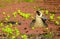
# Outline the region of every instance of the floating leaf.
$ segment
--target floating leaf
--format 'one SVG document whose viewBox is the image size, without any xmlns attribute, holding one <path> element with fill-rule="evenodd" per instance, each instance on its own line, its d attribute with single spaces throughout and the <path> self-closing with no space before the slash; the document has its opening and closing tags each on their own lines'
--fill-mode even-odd
<svg viewBox="0 0 60 39">
<path fill-rule="evenodd" d="M 43 35 L 47 38 L 52 38 L 53 37 L 52 33 L 48 33 L 45 35 Z"/>
<path fill-rule="evenodd" d="M 10 18 L 9 14 L 7 17 Z"/>
<path fill-rule="evenodd" d="M 27 34 L 26 36 L 25 34 L 21 36 L 23 39 L 27 39 Z"/>
<path fill-rule="evenodd" d="M 16 17 L 17 13 L 18 12 L 13 12 L 13 16 Z"/>
<path fill-rule="evenodd" d="M 7 27 L 6 28 L 2 28 L 2 31 L 9 33 L 11 33 L 12 35 L 13 30 L 11 28 Z"/>
<path fill-rule="evenodd" d="M 3 23 L 0 22 L 0 26 L 3 26 Z"/>
<path fill-rule="evenodd" d="M 52 16 L 50 16 L 50 19 L 54 19 L 54 17 Z"/>
<path fill-rule="evenodd" d="M 15 39 L 15 35 L 14 37 L 13 35 L 11 39 Z"/>
<path fill-rule="evenodd" d="M 50 11 L 46 10 L 46 14 L 50 13 L 48 12 Z"/>
<path fill-rule="evenodd" d="M 53 14 L 51 14 L 50 19 L 53 20 L 55 15 Z"/>
<path fill-rule="evenodd" d="M 18 13 L 21 13 L 20 9 L 19 11 L 18 9 Z"/>
<path fill-rule="evenodd" d="M 34 0 L 23 0 L 26 2 L 34 2 Z"/>
<path fill-rule="evenodd" d="M 9 24 L 12 28 L 12 23 L 10 23 Z"/>
<path fill-rule="evenodd" d="M 18 29 L 16 27 L 15 29 L 16 35 L 17 37 L 20 33 Z"/>
<path fill-rule="evenodd" d="M 19 10 L 18 9 L 19 16 L 20 14 L 23 18 L 28 19 L 30 16 L 30 14 L 26 14 L 22 12 Z"/>
<path fill-rule="evenodd" d="M 56 23 L 54 24 L 59 25 L 59 22 L 57 21 L 54 22 Z"/>
<path fill-rule="evenodd" d="M 60 19 L 60 16 L 56 17 L 59 19 Z"/>
<path fill-rule="evenodd" d="M 9 20 L 6 16 L 5 20 L 8 21 Z"/>
</svg>

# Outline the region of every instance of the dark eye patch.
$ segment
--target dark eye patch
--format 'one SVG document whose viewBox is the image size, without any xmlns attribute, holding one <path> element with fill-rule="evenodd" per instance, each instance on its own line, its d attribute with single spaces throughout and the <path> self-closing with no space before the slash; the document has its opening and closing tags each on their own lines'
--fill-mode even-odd
<svg viewBox="0 0 60 39">
<path fill-rule="evenodd" d="M 38 11 L 35 12 L 40 16 L 40 12 Z"/>
</svg>

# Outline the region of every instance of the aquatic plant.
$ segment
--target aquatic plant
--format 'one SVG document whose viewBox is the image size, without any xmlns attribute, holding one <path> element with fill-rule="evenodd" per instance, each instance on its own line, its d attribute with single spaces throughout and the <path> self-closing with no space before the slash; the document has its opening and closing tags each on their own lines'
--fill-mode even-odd
<svg viewBox="0 0 60 39">
<path fill-rule="evenodd" d="M 51 14 L 50 17 L 51 20 L 55 19 L 54 18 L 54 14 Z"/>
<path fill-rule="evenodd" d="M 52 33 L 48 32 L 50 33 L 45 34 L 44 36 L 47 38 L 52 38 L 53 37 Z"/>
<path fill-rule="evenodd" d="M 13 36 L 6 38 L 9 39 L 17 39 L 17 37 L 12 35 Z"/>
<path fill-rule="evenodd" d="M 11 39 L 18 39 L 14 36 L 12 36 Z"/>
<path fill-rule="evenodd" d="M 7 18 L 10 19 L 10 16 L 8 14 Z"/>
<path fill-rule="evenodd" d="M 13 29 L 12 29 L 7 26 L 6 28 L 2 28 L 3 33 L 4 32 L 11 33 L 12 34 L 13 33 Z"/>
<path fill-rule="evenodd" d="M 23 18 L 27 19 L 32 15 L 28 13 L 26 14 L 24 13 L 19 10 L 18 11 L 18 12 Z"/>
<path fill-rule="evenodd" d="M 18 12 L 13 12 L 13 16 L 16 17 L 17 13 Z"/>
<path fill-rule="evenodd" d="M 25 34 L 20 36 L 24 39 L 28 39 L 27 36 L 27 34 L 26 36 Z"/>
<path fill-rule="evenodd" d="M 56 17 L 59 19 L 60 19 L 60 16 Z"/>
<path fill-rule="evenodd" d="M 10 18 L 9 14 L 6 18 L 5 16 L 5 20 L 8 21 Z"/>
<path fill-rule="evenodd" d="M 47 16 L 49 13 L 49 11 L 47 9 L 46 12 Z"/>
<path fill-rule="evenodd" d="M 16 27 L 15 30 L 16 35 L 17 37 L 20 33 L 20 32 Z"/>
<path fill-rule="evenodd" d="M 26 2 L 34 2 L 34 0 L 23 0 Z"/>
<path fill-rule="evenodd" d="M 0 26 L 3 26 L 3 24 L 4 23 L 0 22 Z"/>
<path fill-rule="evenodd" d="M 12 23 L 10 23 L 9 24 L 12 28 Z"/>
<path fill-rule="evenodd" d="M 55 24 L 58 25 L 60 24 L 58 21 L 55 21 Z"/>
</svg>

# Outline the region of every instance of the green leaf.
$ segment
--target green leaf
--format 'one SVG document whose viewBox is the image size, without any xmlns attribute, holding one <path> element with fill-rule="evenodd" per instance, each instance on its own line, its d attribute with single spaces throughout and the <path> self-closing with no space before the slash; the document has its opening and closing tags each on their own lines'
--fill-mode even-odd
<svg viewBox="0 0 60 39">
<path fill-rule="evenodd" d="M 57 21 L 54 22 L 56 23 L 54 24 L 59 25 L 59 22 Z"/>
<path fill-rule="evenodd" d="M 50 16 L 50 19 L 54 19 L 54 17 L 52 16 Z"/>
<path fill-rule="evenodd" d="M 13 31 L 11 28 L 7 27 L 6 28 L 2 28 L 2 31 L 9 33 L 11 33 L 12 35 Z"/>
<path fill-rule="evenodd" d="M 44 36 L 47 38 L 52 38 L 53 35 L 49 33 L 48 33 Z"/>
<path fill-rule="evenodd" d="M 3 23 L 0 22 L 0 26 L 3 26 Z"/>
<path fill-rule="evenodd" d="M 51 14 L 50 17 L 51 21 L 52 19 L 53 21 L 55 14 Z"/>
<path fill-rule="evenodd" d="M 27 35 L 23 34 L 25 35 L 22 35 L 22 37 L 23 39 L 27 39 Z"/>
<path fill-rule="evenodd" d="M 59 19 L 60 19 L 60 16 L 56 17 Z"/>
<path fill-rule="evenodd" d="M 18 29 L 16 27 L 15 29 L 16 35 L 17 37 L 20 33 Z"/>
<path fill-rule="evenodd" d="M 46 14 L 50 13 L 48 12 L 50 11 L 46 10 Z"/>
<path fill-rule="evenodd" d="M 34 2 L 34 0 L 23 0 L 26 2 Z"/>
</svg>

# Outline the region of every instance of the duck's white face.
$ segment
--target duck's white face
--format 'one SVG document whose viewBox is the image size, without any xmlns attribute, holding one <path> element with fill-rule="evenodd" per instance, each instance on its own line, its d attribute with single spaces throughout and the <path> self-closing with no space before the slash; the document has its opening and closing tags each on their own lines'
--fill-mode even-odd
<svg viewBox="0 0 60 39">
<path fill-rule="evenodd" d="M 39 19 L 47 20 L 49 18 L 47 18 L 43 15 L 41 11 L 36 11 L 36 18 L 41 18 Z"/>
</svg>

